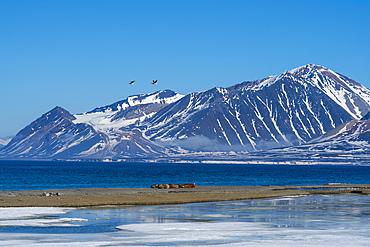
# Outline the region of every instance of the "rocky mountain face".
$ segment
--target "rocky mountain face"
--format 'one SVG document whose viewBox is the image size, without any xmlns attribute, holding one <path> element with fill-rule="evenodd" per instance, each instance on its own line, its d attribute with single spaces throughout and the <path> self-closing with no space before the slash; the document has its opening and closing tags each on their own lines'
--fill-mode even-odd
<svg viewBox="0 0 370 247">
<path fill-rule="evenodd" d="M 140 132 L 134 130 L 124 131 L 119 130 L 122 127 L 131 124 L 151 115 L 168 104 L 183 96 L 168 90 L 145 95 L 132 96 L 124 100 L 105 107 L 97 108 L 90 112 L 73 115 L 61 107 L 56 107 L 33 122 L 18 133 L 7 146 L 0 150 L 0 156 L 12 158 L 93 158 L 97 159 L 121 157 L 150 157 L 154 155 L 164 155 L 165 149 L 143 138 Z"/>
<path fill-rule="evenodd" d="M 329 131 L 318 138 L 314 139 L 303 145 L 284 149 L 284 151 L 292 154 L 299 155 L 306 154 L 306 156 L 313 155 L 316 153 L 316 157 L 319 153 L 322 156 L 342 156 L 348 159 L 354 156 L 360 157 L 366 155 L 367 157 L 370 152 L 370 111 L 365 116 L 360 119 L 355 119 L 347 122 Z M 324 154 L 330 152 L 332 155 Z"/>
<path fill-rule="evenodd" d="M 72 121 L 76 118 L 61 107 L 56 107 L 39 118 L 23 129 L 12 139 L 10 143 L 1 150 L 1 153 L 5 153 L 11 157 L 24 157 L 41 158 L 53 156 L 68 156 L 68 154 L 84 151 L 82 147 L 86 147 L 94 145 L 104 139 L 104 136 L 100 135 L 94 131 L 92 127 L 85 124 L 74 124 Z"/>
<path fill-rule="evenodd" d="M 254 155 L 248 155 L 243 157 L 243 161 L 248 157 L 249 160 L 254 160 L 263 159 L 264 161 L 269 160 L 273 162 L 290 162 L 294 164 L 325 164 L 330 165 L 334 164 L 359 165 L 368 165 L 370 162 L 370 120 L 360 120 L 356 119 L 347 122 L 328 132 L 322 136 L 307 143 L 297 146 L 273 149 L 262 152 L 258 152 Z"/>
<path fill-rule="evenodd" d="M 279 75 L 251 82 L 246 82 L 227 88 L 216 88 L 203 92 L 190 94 L 163 109 L 151 118 L 137 125 L 148 139 L 167 145 L 180 146 L 186 149 L 191 149 L 208 151 L 217 150 L 243 150 L 250 151 L 302 144 L 320 136 L 332 129 L 355 118 L 361 118 L 369 111 L 370 91 L 356 82 L 321 66 L 310 64 L 291 71 L 287 71 Z"/>
<path fill-rule="evenodd" d="M 145 95 L 130 96 L 126 99 L 107 106 L 97 108 L 89 112 L 73 115 L 58 106 L 41 117 L 19 132 L 8 145 L 0 150 L 0 157 L 17 158 L 108 158 L 112 159 L 146 157 L 147 158 L 172 157 L 184 154 L 190 155 L 201 152 L 247 152 L 309 143 L 313 140 L 325 141 L 330 139 L 317 139 L 337 136 L 340 131 L 333 135 L 333 131 L 346 123 L 352 126 L 359 126 L 360 119 L 370 111 L 370 90 L 349 78 L 321 66 L 311 64 L 260 80 L 242 83 L 226 88 L 216 88 L 184 96 L 169 90 L 161 91 Z M 358 130 L 353 130 L 352 134 L 358 133 Z"/>
<path fill-rule="evenodd" d="M 370 96 L 369 95 L 370 90 L 353 80 L 347 77 L 321 66 L 310 64 L 290 71 L 288 72 L 302 79 L 306 82 L 321 90 L 340 106 L 344 109 L 355 119 L 360 119 L 369 112 Z"/>
<path fill-rule="evenodd" d="M 360 120 L 356 119 L 347 122 L 328 132 L 319 138 L 313 140 L 307 144 L 310 150 L 358 150 L 356 151 L 370 150 L 370 118 L 369 120 L 370 112 Z"/>
</svg>

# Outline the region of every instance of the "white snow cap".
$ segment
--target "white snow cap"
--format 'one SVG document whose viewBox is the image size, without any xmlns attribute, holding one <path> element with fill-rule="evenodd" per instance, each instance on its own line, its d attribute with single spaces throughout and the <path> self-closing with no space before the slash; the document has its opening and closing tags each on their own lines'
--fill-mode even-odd
<svg viewBox="0 0 370 247">
<path fill-rule="evenodd" d="M 270 76 L 262 80 L 251 86 L 250 90 L 257 91 L 262 90 L 266 87 L 269 87 L 283 78 L 289 77 L 301 84 L 309 84 L 321 90 L 350 114 L 354 119 L 360 119 L 364 114 L 354 102 L 361 99 L 370 105 L 370 90 L 357 82 L 347 77 L 333 71 L 320 65 L 312 64 L 308 64 L 303 66 L 287 71 L 275 76 Z"/>
</svg>

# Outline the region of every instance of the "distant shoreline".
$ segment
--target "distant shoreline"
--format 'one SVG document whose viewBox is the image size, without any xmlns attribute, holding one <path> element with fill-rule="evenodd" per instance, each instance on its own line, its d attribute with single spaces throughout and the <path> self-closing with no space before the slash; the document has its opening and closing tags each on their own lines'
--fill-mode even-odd
<svg viewBox="0 0 370 247">
<path fill-rule="evenodd" d="M 158 159 L 137 159 L 133 158 L 123 159 L 57 159 L 53 158 L 47 159 L 5 159 L 0 157 L 0 161 L 6 162 L 7 161 L 11 161 L 44 162 L 70 162 L 105 163 L 135 163 L 139 164 L 144 163 L 149 163 L 153 164 L 157 163 L 172 164 L 213 164 L 252 165 L 278 165 L 301 166 L 319 165 L 328 166 L 370 166 L 368 162 L 363 163 L 359 163 L 352 161 L 335 160 L 331 159 L 326 161 L 304 160 L 293 159 L 289 161 L 276 161 L 252 159 L 250 160 L 228 160 L 216 159 L 212 160 L 208 159 L 172 159 L 170 158 L 166 159 L 162 158 Z"/>
<path fill-rule="evenodd" d="M 163 189 L 143 188 L 94 188 L 72 189 L 33 190 L 23 191 L 0 191 L 0 207 L 74 207 L 134 205 L 159 205 L 174 204 L 195 203 L 219 201 L 229 201 L 268 198 L 291 196 L 304 196 L 318 194 L 347 194 L 370 195 L 370 184 L 327 184 L 325 185 L 271 186 L 204 186 L 193 188 Z M 54 194 L 51 196 L 43 196 L 44 192 Z"/>
</svg>

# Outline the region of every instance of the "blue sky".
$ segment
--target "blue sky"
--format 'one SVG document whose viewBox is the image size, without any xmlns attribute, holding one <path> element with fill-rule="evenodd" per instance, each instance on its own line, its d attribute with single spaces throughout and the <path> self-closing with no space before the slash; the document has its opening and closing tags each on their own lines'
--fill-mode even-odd
<svg viewBox="0 0 370 247">
<path fill-rule="evenodd" d="M 130 95 L 147 93 L 164 89 L 171 89 L 183 94 L 206 90 L 216 86 L 225 87 L 245 81 L 259 79 L 310 63 L 322 65 L 347 76 L 370 88 L 370 1 L 246 1 L 227 0 L 223 1 L 188 0 L 184 1 L 125 1 L 75 0 L 56 1 L 0 0 L 0 138 L 5 138 L 13 135 L 44 113 L 58 105 L 73 113 L 79 113 L 123 99 Z M 158 79 L 158 85 L 151 85 L 152 79 Z M 137 80 L 132 86 L 127 83 L 131 80 Z"/>
</svg>

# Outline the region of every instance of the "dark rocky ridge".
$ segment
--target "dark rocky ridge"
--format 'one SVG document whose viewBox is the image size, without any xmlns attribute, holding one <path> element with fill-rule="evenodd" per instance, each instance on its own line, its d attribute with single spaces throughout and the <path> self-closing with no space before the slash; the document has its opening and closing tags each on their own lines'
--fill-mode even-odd
<svg viewBox="0 0 370 247">
<path fill-rule="evenodd" d="M 215 150 L 255 150 L 302 144 L 307 142 L 348 121 L 353 119 L 350 113 L 341 107 L 327 95 L 324 91 L 305 82 L 302 78 L 286 72 L 273 83 L 255 91 L 254 88 L 266 80 L 242 83 L 228 88 L 216 88 L 203 92 L 190 94 L 160 111 L 153 117 L 137 126 L 153 141 L 166 141 L 173 145 L 178 145 L 186 147 L 193 146 L 197 149 L 208 151 Z M 194 139 L 195 146 L 190 140 Z M 366 101 L 357 100 L 362 103 Z"/>
</svg>

